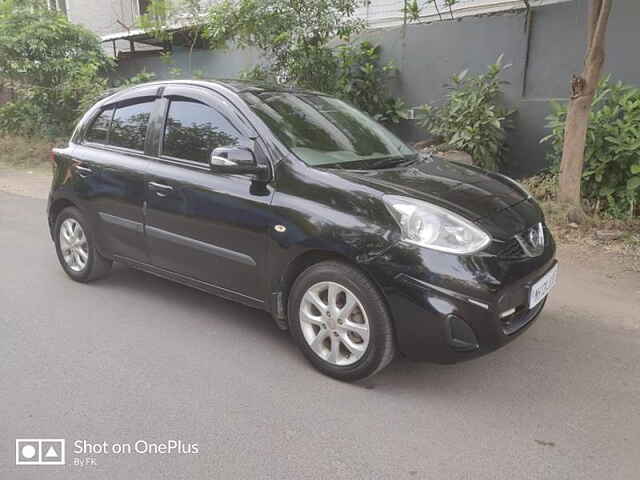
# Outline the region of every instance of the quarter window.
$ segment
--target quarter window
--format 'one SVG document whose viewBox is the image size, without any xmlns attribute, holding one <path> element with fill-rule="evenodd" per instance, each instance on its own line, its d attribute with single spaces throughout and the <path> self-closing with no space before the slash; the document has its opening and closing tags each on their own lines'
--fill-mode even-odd
<svg viewBox="0 0 640 480">
<path fill-rule="evenodd" d="M 87 142 L 102 144 L 107 144 L 108 132 L 113 113 L 113 109 L 109 108 L 102 111 L 94 120 L 87 132 L 85 138 Z"/>
<path fill-rule="evenodd" d="M 144 147 L 146 136 L 147 126 L 152 109 L 153 101 L 143 102 L 117 108 L 112 120 L 109 140 L 109 144 L 116 146 L 140 151 L 144 151 Z"/>
<path fill-rule="evenodd" d="M 211 152 L 217 147 L 238 145 L 241 135 L 222 114 L 207 105 L 191 100 L 171 100 L 165 126 L 162 154 L 168 156 L 208 164 Z"/>
</svg>

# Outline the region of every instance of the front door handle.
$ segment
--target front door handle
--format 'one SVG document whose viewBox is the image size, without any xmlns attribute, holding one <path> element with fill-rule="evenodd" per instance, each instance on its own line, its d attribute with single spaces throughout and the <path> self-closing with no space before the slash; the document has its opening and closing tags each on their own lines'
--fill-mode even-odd
<svg viewBox="0 0 640 480">
<path fill-rule="evenodd" d="M 162 184 L 155 182 L 149 182 L 148 185 L 150 190 L 155 192 L 158 196 L 162 197 L 166 197 L 169 192 L 173 191 L 173 187 L 169 185 Z"/>
</svg>

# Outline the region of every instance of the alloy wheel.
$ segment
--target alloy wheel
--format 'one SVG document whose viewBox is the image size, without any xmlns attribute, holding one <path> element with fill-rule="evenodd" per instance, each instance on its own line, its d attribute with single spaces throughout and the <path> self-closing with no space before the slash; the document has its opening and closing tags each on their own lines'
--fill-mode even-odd
<svg viewBox="0 0 640 480">
<path fill-rule="evenodd" d="M 79 222 L 73 218 L 66 218 L 61 225 L 59 233 L 60 248 L 65 262 L 70 269 L 75 272 L 80 272 L 84 270 L 87 264 L 89 256 L 88 243 L 87 238 L 83 229 Z"/>
<path fill-rule="evenodd" d="M 324 360 L 334 365 L 343 366 L 352 365 L 362 357 L 368 348 L 370 336 L 370 328 L 366 312 L 362 304 L 355 294 L 343 286 L 335 282 L 324 281 L 313 285 L 307 290 L 302 299 L 299 312 L 299 320 L 303 336 L 313 352 Z"/>
</svg>

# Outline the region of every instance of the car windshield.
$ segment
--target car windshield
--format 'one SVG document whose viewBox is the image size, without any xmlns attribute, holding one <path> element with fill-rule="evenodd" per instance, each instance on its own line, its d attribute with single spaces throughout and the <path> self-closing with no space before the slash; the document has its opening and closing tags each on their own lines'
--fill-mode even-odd
<svg viewBox="0 0 640 480">
<path fill-rule="evenodd" d="M 308 165 L 329 168 L 385 168 L 415 159 L 417 154 L 392 133 L 365 114 L 344 102 L 334 98 L 318 94 L 270 91 L 261 93 L 245 92 L 243 97 L 250 107 L 291 151 Z"/>
</svg>

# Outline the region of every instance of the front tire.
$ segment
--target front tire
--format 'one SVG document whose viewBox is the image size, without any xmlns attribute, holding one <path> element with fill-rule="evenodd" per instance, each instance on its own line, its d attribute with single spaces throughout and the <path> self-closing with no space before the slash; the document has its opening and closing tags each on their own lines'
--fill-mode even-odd
<svg viewBox="0 0 640 480">
<path fill-rule="evenodd" d="M 78 282 L 88 282 L 106 275 L 111 269 L 112 261 L 103 257 L 97 250 L 93 233 L 81 212 L 75 207 L 68 207 L 61 211 L 56 220 L 54 228 L 54 239 L 58 258 L 62 267 L 69 277 Z"/>
<path fill-rule="evenodd" d="M 297 278 L 289 295 L 288 316 L 291 333 L 300 349 L 313 366 L 324 374 L 343 381 L 357 381 L 373 375 L 381 370 L 393 359 L 395 348 L 391 319 L 382 296 L 369 278 L 360 271 L 344 263 L 336 261 L 327 261 L 309 267 Z"/>
</svg>

